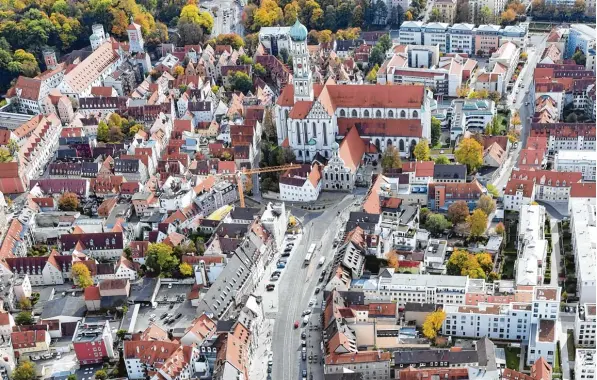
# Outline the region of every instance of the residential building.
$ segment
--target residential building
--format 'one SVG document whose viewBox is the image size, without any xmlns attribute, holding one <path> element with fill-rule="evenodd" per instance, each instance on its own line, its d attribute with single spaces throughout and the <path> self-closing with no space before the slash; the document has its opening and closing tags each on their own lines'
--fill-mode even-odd
<svg viewBox="0 0 597 380">
<path fill-rule="evenodd" d="M 485 55 L 489 56 L 499 49 L 500 33 L 500 26 L 491 24 L 479 25 L 477 28 L 473 29 L 474 39 L 474 55 Z M 483 2 L 491 3 L 492 5 L 499 2 L 504 2 L 501 0 L 474 0 L 468 4 L 472 12 L 476 13 L 481 8 L 477 6 Z M 498 9 L 494 9 L 494 16 L 498 16 L 502 12 L 503 6 Z M 472 19 L 474 20 L 474 15 Z"/>
<path fill-rule="evenodd" d="M 458 164 L 451 165 L 447 164 L 434 164 L 433 181 L 435 183 L 466 183 L 467 169 L 466 165 Z"/>
<path fill-rule="evenodd" d="M 321 166 L 315 162 L 313 165 L 303 164 L 301 168 L 297 169 L 291 169 L 281 175 L 279 180 L 280 194 L 280 199 L 284 201 L 297 202 L 309 202 L 316 201 L 322 188 L 322 179 Z"/>
<path fill-rule="evenodd" d="M 524 180 L 510 179 L 506 185 L 503 196 L 504 202 L 504 210 L 521 212 L 522 206 L 531 204 L 535 198 L 535 183 L 531 180 Z"/>
<path fill-rule="evenodd" d="M 474 34 L 475 24 L 458 23 L 460 24 L 455 24 L 449 27 L 447 33 L 449 39 L 448 44 L 447 51 L 451 53 L 464 53 L 470 55 L 468 56 L 476 55 L 475 46 L 475 36 Z M 456 13 L 456 1 L 454 1 L 454 18 Z M 444 6 L 444 2 L 439 4 L 440 10 Z M 448 22 L 452 24 L 454 20 Z"/>
<path fill-rule="evenodd" d="M 355 126 L 348 131 L 345 137 L 340 144 L 332 143 L 332 156 L 323 170 L 323 188 L 329 190 L 352 191 L 355 185 L 357 178 L 357 172 L 361 164 L 361 161 L 365 152 L 365 144 L 359 134 L 357 127 Z"/>
<path fill-rule="evenodd" d="M 456 16 L 456 10 L 457 4 L 456 0 L 441 0 L 433 2 L 433 10 L 437 9 L 439 11 L 440 17 L 438 21 L 450 24 L 454 23 Z"/>
<path fill-rule="evenodd" d="M 400 370 L 401 374 L 403 369 L 413 368 L 416 369 L 420 368 L 437 367 L 450 368 L 459 367 L 476 366 L 480 364 L 479 351 L 470 349 L 457 350 L 441 349 L 430 349 L 418 349 L 398 350 L 394 351 L 394 365 L 396 370 Z"/>
<path fill-rule="evenodd" d="M 585 150 L 594 151 L 597 147 L 595 143 L 596 139 L 596 132 L 593 123 L 553 123 L 549 124 L 533 123 L 531 125 L 530 137 L 540 137 L 547 138 L 547 145 L 549 154 L 554 154 L 562 150 Z"/>
<path fill-rule="evenodd" d="M 190 379 L 193 372 L 195 363 L 199 360 L 199 352 L 197 346 L 183 346 L 178 343 L 167 341 L 137 340 L 139 341 L 125 341 L 124 344 L 123 354 L 125 365 L 129 379 L 144 379 L 153 373 L 155 378 L 176 379 Z"/>
<path fill-rule="evenodd" d="M 514 169 L 511 174 L 511 179 L 526 180 L 532 180 L 535 186 L 535 196 L 536 200 L 558 203 L 568 202 L 572 183 L 580 182 L 582 177 L 582 173 L 574 173 L 558 172 L 543 170 L 518 170 Z"/>
<path fill-rule="evenodd" d="M 422 32 L 423 28 L 423 22 L 417 21 L 406 21 L 401 24 L 399 32 L 399 45 L 423 45 L 423 36 Z"/>
<path fill-rule="evenodd" d="M 338 354 L 334 353 L 327 355 L 325 359 L 324 372 L 325 376 L 340 373 L 344 373 L 348 372 L 361 374 L 363 380 L 389 380 L 392 357 L 390 352 L 374 351 L 366 351 L 361 352 Z"/>
<path fill-rule="evenodd" d="M 597 238 L 594 231 L 596 225 L 597 215 L 595 199 L 589 200 L 580 198 L 570 202 L 570 230 L 572 233 L 572 237 L 571 241 L 573 250 L 577 280 L 577 292 L 580 304 L 592 303 L 596 303 L 596 282 Z"/>
<path fill-rule="evenodd" d="M 500 46 L 507 42 L 513 43 L 522 50 L 526 49 L 526 44 L 528 36 L 528 28 L 520 24 L 517 25 L 509 25 L 504 27 L 501 31 Z"/>
<path fill-rule="evenodd" d="M 259 29 L 259 42 L 263 45 L 269 55 L 278 56 L 283 48 L 288 52 L 292 51 L 291 50 L 290 27 L 264 27 Z"/>
<path fill-rule="evenodd" d="M 585 150 L 561 150 L 555 155 L 554 162 L 554 170 L 562 172 L 576 172 L 582 173 L 582 179 L 585 181 L 596 181 L 597 152 Z"/>
<path fill-rule="evenodd" d="M 98 259 L 110 259 L 115 260 L 121 257 L 125 242 L 123 232 L 96 232 L 98 233 L 66 234 L 60 235 L 60 246 L 63 254 L 72 253 L 73 250 L 83 253 L 90 257 Z"/>
<path fill-rule="evenodd" d="M 424 24 L 422 27 L 423 41 L 423 45 L 434 46 L 439 45 L 439 48 L 442 53 L 450 52 L 447 49 L 447 43 L 448 39 L 447 35 L 448 27 L 448 23 L 432 22 L 433 23 Z"/>
<path fill-rule="evenodd" d="M 517 238 L 518 256 L 515 271 L 515 283 L 519 286 L 523 285 L 534 286 L 542 284 L 543 282 L 547 252 L 547 241 L 544 233 L 545 217 L 545 210 L 544 206 L 536 205 L 522 205 L 520 211 Z"/>
<path fill-rule="evenodd" d="M 499 17 L 505 8 L 506 4 L 506 0 L 472 0 L 469 4 L 470 19 L 469 20 L 474 23 L 478 23 L 479 21 L 481 8 L 486 7 L 490 10 L 491 17 L 492 15 L 494 20 L 487 20 L 487 22 L 492 21 L 494 22 L 499 20 Z"/>
<path fill-rule="evenodd" d="M 495 104 L 492 100 L 485 99 L 479 100 L 457 99 L 452 101 L 451 106 L 448 110 L 448 116 L 451 120 L 450 133 L 450 137 L 451 141 L 456 141 L 460 136 L 465 134 L 469 130 L 477 132 L 482 132 L 495 116 L 497 112 Z"/>
<path fill-rule="evenodd" d="M 473 182 L 467 183 L 429 183 L 428 198 L 427 203 L 429 208 L 434 211 L 446 212 L 451 204 L 458 201 L 465 201 L 471 210 L 475 209 L 476 202 L 483 193 L 483 189 L 477 180 L 473 180 Z"/>
<path fill-rule="evenodd" d="M 396 302 L 401 307 L 410 302 L 441 304 L 465 304 L 465 294 L 469 280 L 467 276 L 439 276 L 416 274 L 410 274 L 396 273 L 393 268 L 384 268 L 378 276 L 373 276 L 366 280 L 357 280 L 351 284 L 351 290 L 358 290 L 363 292 L 365 297 L 382 301 L 389 301 Z"/>
<path fill-rule="evenodd" d="M 582 379 L 591 380 L 595 380 L 595 367 L 596 365 L 595 356 L 597 352 L 594 348 L 592 349 L 577 349 L 575 354 L 574 369 L 574 373 L 580 376 L 586 376 Z"/>
<path fill-rule="evenodd" d="M 595 348 L 596 336 L 595 332 L 597 327 L 597 323 L 596 319 L 597 315 L 597 308 L 596 304 L 587 303 L 585 304 L 581 304 L 577 307 L 577 311 L 575 317 L 574 332 L 575 346 L 585 348 Z"/>
<path fill-rule="evenodd" d="M 108 321 L 100 322 L 95 322 L 79 321 L 73 334 L 72 343 L 75 354 L 80 365 L 84 365 L 101 363 L 115 357 L 114 348 L 114 343 L 112 337 L 112 332 Z"/>
<path fill-rule="evenodd" d="M 490 91 L 496 91 L 503 95 L 506 90 L 507 85 L 510 81 L 518 62 L 521 49 L 514 43 L 510 41 L 505 41 L 496 52 L 491 55 L 487 68 L 483 71 L 479 71 L 472 83 L 472 87 L 477 90 L 484 89 Z"/>
<path fill-rule="evenodd" d="M 14 353 L 21 358 L 23 358 L 32 354 L 47 353 L 50 346 L 50 335 L 47 330 L 33 330 L 21 331 L 13 331 L 10 336 Z"/>
<path fill-rule="evenodd" d="M 571 24 L 570 26 L 567 43 L 566 42 L 565 58 L 571 58 L 575 51 L 578 49 L 582 50 L 586 54 L 587 54 L 591 46 L 594 46 L 596 37 L 595 36 L 595 29 L 586 24 Z"/>
<path fill-rule="evenodd" d="M 180 339 L 181 344 L 185 346 L 190 346 L 194 344 L 201 346 L 203 342 L 207 339 L 211 338 L 216 331 L 216 322 L 206 314 L 202 314 L 193 321 L 186 329 L 183 336 Z"/>
</svg>

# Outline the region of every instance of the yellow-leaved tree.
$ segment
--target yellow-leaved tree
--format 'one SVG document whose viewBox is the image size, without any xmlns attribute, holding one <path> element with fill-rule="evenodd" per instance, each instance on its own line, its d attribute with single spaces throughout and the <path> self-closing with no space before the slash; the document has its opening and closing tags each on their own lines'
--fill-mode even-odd
<svg viewBox="0 0 597 380">
<path fill-rule="evenodd" d="M 72 267 L 72 273 L 75 280 L 78 285 L 79 286 L 84 289 L 88 287 L 93 285 L 93 281 L 91 277 L 91 274 L 87 266 L 81 263 L 75 263 Z"/>
<path fill-rule="evenodd" d="M 446 317 L 446 312 L 440 309 L 436 311 L 429 314 L 426 318 L 423 324 L 423 334 L 429 339 L 435 339 Z"/>
</svg>

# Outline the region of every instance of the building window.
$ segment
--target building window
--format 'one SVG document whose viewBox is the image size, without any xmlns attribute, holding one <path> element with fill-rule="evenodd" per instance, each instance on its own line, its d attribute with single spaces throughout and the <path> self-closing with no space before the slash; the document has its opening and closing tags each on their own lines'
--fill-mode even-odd
<svg viewBox="0 0 597 380">
<path fill-rule="evenodd" d="M 345 110 L 341 109 L 343 110 L 340 110 L 340 115 L 341 117 L 345 117 L 346 115 Z"/>
<path fill-rule="evenodd" d="M 355 110 L 353 110 L 351 114 L 353 118 L 354 117 L 357 117 L 357 111 Z"/>
<path fill-rule="evenodd" d="M 297 121 L 296 126 L 296 132 L 297 136 L 298 144 L 301 144 L 301 136 L 299 123 Z"/>
<path fill-rule="evenodd" d="M 313 136 L 311 137 L 315 138 L 317 137 L 317 133 L 316 126 L 315 122 L 312 122 L 312 132 Z"/>
<path fill-rule="evenodd" d="M 370 115 L 368 110 L 365 110 L 364 113 L 364 117 L 369 117 Z"/>
<path fill-rule="evenodd" d="M 381 112 L 382 111 L 378 110 L 376 112 L 376 117 L 379 118 L 382 116 Z"/>
<path fill-rule="evenodd" d="M 327 127 L 325 121 L 323 124 L 323 145 L 326 146 L 328 145 L 327 140 Z"/>
<path fill-rule="evenodd" d="M 406 113 L 403 109 L 400 114 L 401 119 L 402 118 L 405 118 L 406 117 Z"/>
</svg>

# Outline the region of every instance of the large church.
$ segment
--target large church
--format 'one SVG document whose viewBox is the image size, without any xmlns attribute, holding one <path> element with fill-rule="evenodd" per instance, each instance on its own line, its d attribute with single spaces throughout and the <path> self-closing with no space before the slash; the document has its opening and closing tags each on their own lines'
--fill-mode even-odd
<svg viewBox="0 0 597 380">
<path fill-rule="evenodd" d="M 337 140 L 341 140 L 352 127 L 356 127 L 361 137 L 377 147 L 378 152 L 382 152 L 389 146 L 395 146 L 403 157 L 408 157 L 418 141 L 423 138 L 430 140 L 431 130 L 431 112 L 430 107 L 432 94 L 422 86 L 412 85 L 339 85 L 330 80 L 323 84 L 313 83 L 309 52 L 307 48 L 307 28 L 298 21 L 289 30 L 291 55 L 293 64 L 293 82 L 284 87 L 277 101 L 275 114 L 279 146 L 288 139 L 287 144 L 292 148 L 299 161 L 308 162 L 312 161 L 318 153 L 327 159 L 331 158 Z"/>
</svg>

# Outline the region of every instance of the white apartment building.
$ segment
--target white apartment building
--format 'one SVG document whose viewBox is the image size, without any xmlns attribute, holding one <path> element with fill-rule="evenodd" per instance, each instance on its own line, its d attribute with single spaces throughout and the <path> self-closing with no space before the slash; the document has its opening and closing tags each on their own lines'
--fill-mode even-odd
<svg viewBox="0 0 597 380">
<path fill-rule="evenodd" d="M 576 350 L 574 371 L 575 369 L 575 378 L 582 380 L 594 380 L 595 378 L 596 364 L 595 359 L 596 353 L 596 349 L 578 349 Z"/>
<path fill-rule="evenodd" d="M 399 45 L 423 45 L 423 33 L 422 35 L 423 22 L 417 21 L 406 21 L 400 26 L 399 35 Z"/>
<path fill-rule="evenodd" d="M 272 55 L 277 56 L 282 49 L 285 49 L 290 54 L 291 43 L 290 34 L 289 34 L 291 27 L 264 27 L 259 30 L 259 41 L 268 51 Z"/>
<path fill-rule="evenodd" d="M 450 139 L 454 141 L 466 132 L 470 130 L 474 130 L 481 133 L 491 121 L 497 112 L 495 104 L 492 100 L 484 99 L 477 100 L 459 99 L 452 100 L 451 106 L 448 110 L 448 117 L 451 118 Z"/>
<path fill-rule="evenodd" d="M 415 274 L 409 274 L 395 273 L 394 268 L 384 268 L 379 275 L 365 280 L 359 280 L 351 285 L 351 290 L 362 290 L 367 298 L 373 300 L 397 302 L 399 306 L 403 306 L 409 302 L 443 304 L 454 304 L 456 305 L 465 304 L 465 295 L 469 280 L 468 276 L 439 276 Z"/>
<path fill-rule="evenodd" d="M 559 316 L 560 298 L 560 287 L 536 287 L 534 291 L 533 302 L 533 313 L 531 319 L 527 361 L 528 366 L 532 365 L 535 361 L 542 357 L 553 365 L 555 361 L 555 357 L 557 338 L 557 321 Z"/>
<path fill-rule="evenodd" d="M 554 162 L 554 169 L 561 172 L 580 172 L 584 181 L 596 181 L 597 159 L 597 152 L 593 150 L 562 150 L 555 155 Z"/>
<path fill-rule="evenodd" d="M 597 306 L 594 302 L 590 304 L 582 304 L 577 307 L 577 312 L 575 317 L 574 334 L 576 348 L 577 347 L 595 348 L 596 344 L 596 329 L 597 325 L 596 318 L 596 312 Z"/>
<path fill-rule="evenodd" d="M 439 45 L 439 48 L 442 53 L 446 53 L 448 37 L 447 34 L 449 24 L 436 22 L 437 23 L 430 23 L 423 25 L 422 29 L 423 35 L 423 45 L 430 45 L 432 46 Z"/>
<path fill-rule="evenodd" d="M 571 199 L 570 204 L 570 229 L 572 233 L 572 244 L 577 276 L 577 290 L 580 304 L 596 302 L 596 277 L 597 235 L 595 231 L 597 214 L 594 197 L 592 201 L 580 198 L 582 199 Z"/>
<path fill-rule="evenodd" d="M 495 304 L 488 303 L 480 303 L 476 306 L 445 305 L 446 318 L 442 327 L 442 334 L 456 337 L 479 338 L 486 336 L 491 339 L 510 340 L 523 341 L 528 340 L 530 332 L 531 308 L 531 303 L 525 303 Z"/>
<path fill-rule="evenodd" d="M 543 283 L 543 277 L 545 270 L 545 265 L 547 250 L 547 241 L 544 234 L 545 214 L 545 207 L 538 205 L 522 205 L 518 227 L 518 235 L 517 239 L 518 251 L 518 257 L 515 270 L 515 275 L 516 285 L 522 285 L 535 286 Z"/>
<path fill-rule="evenodd" d="M 452 53 L 465 53 L 470 55 L 474 55 L 477 53 L 474 51 L 475 45 L 475 37 L 473 33 L 475 26 L 474 24 L 461 23 L 459 24 L 455 24 L 448 28 L 448 51 Z"/>
</svg>

